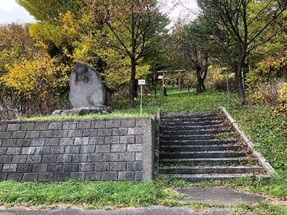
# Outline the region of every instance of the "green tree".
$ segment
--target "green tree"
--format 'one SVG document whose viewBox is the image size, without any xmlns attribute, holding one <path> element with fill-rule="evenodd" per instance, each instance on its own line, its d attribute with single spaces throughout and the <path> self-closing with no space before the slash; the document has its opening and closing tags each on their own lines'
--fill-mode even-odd
<svg viewBox="0 0 287 215">
<path fill-rule="evenodd" d="M 198 3 L 206 18 L 216 26 L 218 30 L 214 35 L 217 41 L 225 48 L 222 49 L 227 49 L 230 51 L 225 52 L 228 56 L 230 68 L 231 66 L 235 72 L 235 76 L 236 80 L 238 97 L 238 104 L 242 106 L 245 102 L 245 98 L 244 77 L 247 71 L 247 58 L 253 50 L 269 41 L 285 30 L 284 22 L 283 24 L 278 21 L 283 16 L 287 6 L 287 0 L 264 0 L 260 1 L 250 0 L 220 0 L 216 1 L 198 0 Z M 225 35 L 223 38 L 221 30 L 225 31 Z M 233 60 L 234 52 L 235 50 L 236 60 Z"/>
</svg>

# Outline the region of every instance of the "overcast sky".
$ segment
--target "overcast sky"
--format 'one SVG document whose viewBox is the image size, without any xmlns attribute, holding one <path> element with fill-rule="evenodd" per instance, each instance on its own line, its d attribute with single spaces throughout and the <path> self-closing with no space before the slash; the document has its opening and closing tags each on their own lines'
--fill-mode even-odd
<svg viewBox="0 0 287 215">
<path fill-rule="evenodd" d="M 0 24 L 6 24 L 14 22 L 23 23 L 31 22 L 35 21 L 33 17 L 29 15 L 29 13 L 22 7 L 18 5 L 15 1 L 16 0 L 0 0 Z M 193 12 L 197 10 L 196 0 L 178 0 L 176 1 L 181 1 L 183 3 L 184 7 L 179 6 L 177 7 L 169 6 L 167 10 L 170 15 L 170 18 L 175 21 L 176 21 L 178 17 L 180 17 L 184 19 L 191 19 L 194 17 Z M 176 0 L 161 0 L 164 2 L 173 2 Z M 171 5 L 173 4 L 168 4 Z"/>
</svg>

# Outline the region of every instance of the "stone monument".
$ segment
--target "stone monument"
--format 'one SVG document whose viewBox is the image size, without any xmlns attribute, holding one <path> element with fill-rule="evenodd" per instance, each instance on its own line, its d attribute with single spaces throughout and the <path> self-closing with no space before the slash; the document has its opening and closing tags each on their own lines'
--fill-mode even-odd
<svg viewBox="0 0 287 215">
<path fill-rule="evenodd" d="M 69 98 L 73 108 L 87 107 L 96 106 L 100 106 L 105 104 L 105 89 L 101 78 L 99 73 L 93 68 L 84 63 L 78 62 L 73 69 L 70 75 L 70 91 Z"/>
<path fill-rule="evenodd" d="M 82 62 L 78 62 L 74 67 L 70 75 L 70 80 L 69 82 L 70 86 L 70 90 L 69 99 L 74 109 L 62 111 L 58 110 L 53 113 L 55 115 L 82 115 L 96 113 L 108 113 L 112 112 L 112 108 L 105 105 L 105 88 L 100 75 L 97 70 L 93 68 Z"/>
</svg>

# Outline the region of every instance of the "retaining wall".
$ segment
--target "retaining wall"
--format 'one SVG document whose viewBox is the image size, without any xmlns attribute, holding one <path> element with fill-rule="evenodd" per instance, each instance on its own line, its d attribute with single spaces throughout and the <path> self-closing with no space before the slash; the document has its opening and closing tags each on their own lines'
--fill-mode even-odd
<svg viewBox="0 0 287 215">
<path fill-rule="evenodd" d="M 5 122 L 0 122 L 0 180 L 35 181 L 61 181 L 73 179 L 81 181 L 85 180 L 102 181 L 110 180 L 147 181 L 153 179 L 154 168 L 155 121 L 149 118 L 127 118 L 123 119 L 96 119 L 53 121 Z"/>
</svg>

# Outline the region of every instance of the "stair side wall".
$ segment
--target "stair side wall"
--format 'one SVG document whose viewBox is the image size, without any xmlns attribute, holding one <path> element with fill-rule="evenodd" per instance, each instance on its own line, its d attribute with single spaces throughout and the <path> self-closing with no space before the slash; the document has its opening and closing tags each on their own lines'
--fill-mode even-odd
<svg viewBox="0 0 287 215">
<path fill-rule="evenodd" d="M 97 181 L 119 181 L 123 180 L 132 181 L 148 181 L 152 179 L 154 174 L 153 164 L 154 162 L 155 120 L 147 117 L 145 118 L 94 119 L 53 121 L 5 122 L 0 122 L 0 180 L 35 181 L 42 181 L 47 182 L 56 181 L 75 180 L 82 181 L 86 180 Z"/>
</svg>

